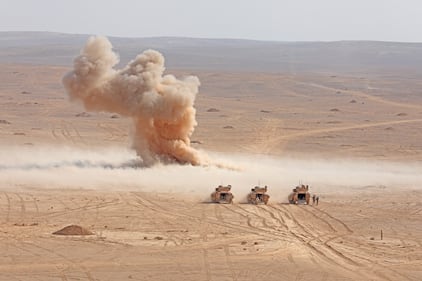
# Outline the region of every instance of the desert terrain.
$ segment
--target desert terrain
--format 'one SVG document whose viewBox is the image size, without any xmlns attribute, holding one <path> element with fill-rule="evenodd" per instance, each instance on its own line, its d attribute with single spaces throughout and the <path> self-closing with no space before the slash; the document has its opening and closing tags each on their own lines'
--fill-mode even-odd
<svg viewBox="0 0 422 281">
<path fill-rule="evenodd" d="M 177 76 L 196 75 L 202 83 L 195 104 L 198 125 L 191 138 L 192 146 L 208 154 L 212 160 L 209 166 L 173 165 L 158 165 L 148 168 L 136 167 L 137 156 L 131 148 L 133 130 L 132 120 L 113 113 L 86 111 L 80 103 L 70 101 L 60 81 L 87 38 L 53 34 L 4 33 L 0 35 L 0 225 L 0 280 L 349 280 L 422 280 L 422 84 L 420 64 L 422 44 L 384 43 L 380 42 L 290 43 L 179 39 L 145 40 L 115 39 L 115 46 L 124 64 L 135 54 L 146 48 L 158 48 L 169 62 L 166 72 Z M 291 205 L 286 202 L 291 189 L 301 183 L 310 185 L 310 191 L 320 197 L 319 205 Z M 254 185 L 268 185 L 271 198 L 268 205 L 246 205 L 246 194 Z M 209 195 L 219 184 L 232 184 L 235 204 L 211 204 Z M 80 225 L 94 234 L 61 236 L 51 234 L 69 225 Z M 379 49 L 391 51 L 373 56 Z"/>
</svg>

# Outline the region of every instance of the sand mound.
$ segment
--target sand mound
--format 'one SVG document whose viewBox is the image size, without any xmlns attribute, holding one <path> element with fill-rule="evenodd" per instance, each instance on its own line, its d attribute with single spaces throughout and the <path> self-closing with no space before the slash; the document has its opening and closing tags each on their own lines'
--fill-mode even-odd
<svg viewBox="0 0 422 281">
<path fill-rule="evenodd" d="M 86 112 L 82 112 L 75 115 L 77 117 L 90 117 L 92 116 L 88 113 Z"/>
<path fill-rule="evenodd" d="M 53 233 L 55 235 L 92 235 L 94 234 L 90 231 L 80 226 L 76 225 L 71 225 L 64 227 L 64 228 Z"/>
</svg>

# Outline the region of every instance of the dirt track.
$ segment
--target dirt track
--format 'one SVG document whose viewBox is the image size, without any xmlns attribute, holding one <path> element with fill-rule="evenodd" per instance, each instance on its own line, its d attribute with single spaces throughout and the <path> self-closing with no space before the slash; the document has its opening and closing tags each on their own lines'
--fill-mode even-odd
<svg viewBox="0 0 422 281">
<path fill-rule="evenodd" d="M 267 280 L 419 280 L 421 276 L 422 240 L 422 228 L 406 234 L 407 224 L 420 225 L 420 214 L 409 215 L 409 211 L 416 209 L 396 192 L 387 192 L 382 201 L 373 196 L 377 191 L 361 191 L 361 201 L 349 204 L 345 200 L 353 201 L 353 195 L 341 196 L 338 203 L 334 196 L 329 196 L 318 206 L 299 206 L 274 203 L 267 206 L 242 204 L 224 205 L 201 203 L 169 194 L 149 194 L 137 192 L 115 192 L 44 190 L 22 190 L 18 192 L 4 191 L 0 197 L 0 205 L 2 212 L 1 251 L 9 254 L 2 257 L 0 280 L 121 280 L 125 279 L 144 280 L 257 280 L 263 277 Z M 50 234 L 64 226 L 72 223 L 82 225 L 95 232 L 94 236 L 61 237 Z M 394 208 L 401 210 L 391 216 L 392 221 L 384 221 L 381 225 L 373 224 L 373 229 L 368 233 L 368 223 L 378 219 L 378 210 L 372 208 L 374 204 L 381 208 L 389 208 L 394 200 Z M 422 194 L 415 191 L 413 197 L 421 202 Z M 384 240 L 380 241 L 379 230 L 384 229 Z M 349 212 L 356 209 L 355 203 L 359 206 L 359 213 Z M 338 209 L 346 211 L 339 214 Z"/>
</svg>

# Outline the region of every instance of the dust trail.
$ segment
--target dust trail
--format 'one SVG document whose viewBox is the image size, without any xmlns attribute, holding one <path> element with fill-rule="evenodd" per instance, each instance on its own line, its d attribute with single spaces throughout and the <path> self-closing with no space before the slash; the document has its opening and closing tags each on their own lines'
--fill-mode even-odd
<svg viewBox="0 0 422 281">
<path fill-rule="evenodd" d="M 136 126 L 133 145 L 144 165 L 150 166 L 158 162 L 165 163 L 174 162 L 189 163 L 195 165 L 202 165 L 207 163 L 207 156 L 190 146 L 190 138 L 196 125 L 194 102 L 200 83 L 198 78 L 194 76 L 188 76 L 181 80 L 177 79 L 172 75 L 164 75 L 164 57 L 158 51 L 148 50 L 139 55 L 124 68 L 119 70 L 113 68 L 119 61 L 118 55 L 113 52 L 111 43 L 104 37 L 99 36 L 90 38 L 78 57 L 74 61 L 74 69 L 64 76 L 63 83 L 67 92 L 72 100 L 81 100 L 88 111 L 101 111 L 114 112 L 132 118 Z"/>
<path fill-rule="evenodd" d="M 107 190 L 125 190 L 169 192 L 185 196 L 192 196 L 201 200 L 209 200 L 209 194 L 220 184 L 232 184 L 236 202 L 243 201 L 250 189 L 256 185 L 268 185 L 272 202 L 285 202 L 291 189 L 301 182 L 311 186 L 311 192 L 323 193 L 346 192 L 368 187 L 382 187 L 386 190 L 393 188 L 421 189 L 422 184 L 421 163 L 366 162 L 347 159 L 299 159 L 244 155 L 225 155 L 210 153 L 210 155 L 240 169 L 234 170 L 222 169 L 215 166 L 167 165 L 158 164 L 144 169 L 140 163 L 135 151 L 114 147 L 99 147 L 94 150 L 87 150 L 65 147 L 38 147 L 25 148 L 17 147 L 0 148 L 0 188 L 34 187 L 41 188 L 77 188 Z"/>
</svg>

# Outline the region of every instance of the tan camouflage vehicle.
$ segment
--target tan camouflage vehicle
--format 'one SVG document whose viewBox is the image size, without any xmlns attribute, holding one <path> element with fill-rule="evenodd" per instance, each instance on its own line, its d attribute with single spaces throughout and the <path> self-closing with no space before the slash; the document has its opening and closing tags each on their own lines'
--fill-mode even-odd
<svg viewBox="0 0 422 281">
<path fill-rule="evenodd" d="M 212 202 L 217 203 L 224 203 L 228 204 L 229 203 L 233 203 L 233 199 L 234 197 L 230 190 L 231 190 L 231 185 L 225 186 L 219 185 L 211 195 L 211 198 Z"/>
<path fill-rule="evenodd" d="M 292 204 L 296 204 L 309 205 L 310 200 L 311 196 L 309 192 L 309 187 L 310 186 L 301 184 L 302 185 L 300 185 L 293 189 L 292 193 L 288 196 L 289 203 Z"/>
<path fill-rule="evenodd" d="M 266 195 L 267 190 L 267 186 L 263 187 L 255 186 L 256 187 L 252 188 L 250 193 L 249 193 L 247 197 L 248 203 L 253 204 L 267 204 L 270 197 L 267 193 Z"/>
</svg>

